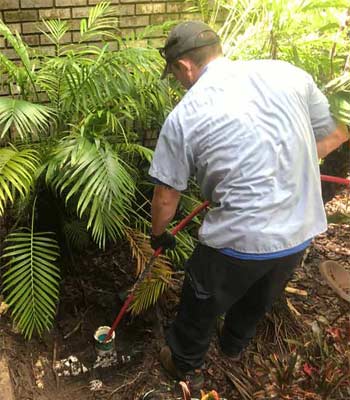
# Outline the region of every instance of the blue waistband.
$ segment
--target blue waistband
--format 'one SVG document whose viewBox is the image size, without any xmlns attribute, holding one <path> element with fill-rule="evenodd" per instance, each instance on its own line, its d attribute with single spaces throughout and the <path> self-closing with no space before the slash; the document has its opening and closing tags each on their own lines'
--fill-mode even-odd
<svg viewBox="0 0 350 400">
<path fill-rule="evenodd" d="M 234 250 L 229 248 L 225 248 L 219 249 L 220 252 L 226 255 L 236 258 L 246 260 L 265 260 L 279 258 L 294 254 L 303 250 L 307 248 L 311 244 L 312 238 L 300 244 L 291 248 L 284 250 L 271 253 L 265 253 L 261 254 L 255 253 L 245 253 Z"/>
</svg>

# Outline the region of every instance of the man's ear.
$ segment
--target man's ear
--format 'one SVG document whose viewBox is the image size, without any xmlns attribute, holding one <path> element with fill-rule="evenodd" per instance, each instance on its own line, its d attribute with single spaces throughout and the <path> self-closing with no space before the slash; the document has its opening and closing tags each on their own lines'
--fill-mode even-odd
<svg viewBox="0 0 350 400">
<path fill-rule="evenodd" d="M 192 85 L 198 78 L 200 70 L 190 59 L 184 58 L 178 60 L 179 66 L 183 75 L 186 76 L 189 81 Z"/>
<path fill-rule="evenodd" d="M 185 73 L 189 73 L 191 71 L 192 67 L 192 62 L 188 59 L 180 59 L 176 61 L 176 68 L 178 68 L 181 72 Z"/>
</svg>

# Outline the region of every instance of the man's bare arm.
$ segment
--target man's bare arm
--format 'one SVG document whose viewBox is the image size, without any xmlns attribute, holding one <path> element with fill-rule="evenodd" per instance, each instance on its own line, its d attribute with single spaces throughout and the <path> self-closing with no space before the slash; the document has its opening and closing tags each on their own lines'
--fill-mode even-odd
<svg viewBox="0 0 350 400">
<path fill-rule="evenodd" d="M 343 124 L 338 124 L 337 128 L 329 135 L 317 142 L 317 147 L 318 157 L 322 159 L 326 157 L 330 153 L 335 150 L 345 142 L 349 139 L 349 132 L 347 126 Z"/>
<path fill-rule="evenodd" d="M 174 216 L 181 196 L 181 193 L 174 189 L 166 186 L 160 185 L 156 185 L 154 190 L 152 202 L 152 233 L 156 236 L 160 235 L 165 231 L 168 224 L 170 223 Z"/>
</svg>

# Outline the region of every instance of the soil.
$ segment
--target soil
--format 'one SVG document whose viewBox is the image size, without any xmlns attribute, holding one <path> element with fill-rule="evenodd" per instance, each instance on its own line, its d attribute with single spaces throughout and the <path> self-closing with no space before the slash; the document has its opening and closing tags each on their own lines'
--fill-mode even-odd
<svg viewBox="0 0 350 400">
<path fill-rule="evenodd" d="M 25 341 L 12 325 L 8 315 L 2 315 L 0 320 L 1 338 L 1 349 L 8 359 L 16 400 L 59 400 L 122 399 L 126 400 L 147 399 L 182 399 L 179 385 L 168 377 L 159 364 L 158 352 L 163 342 L 163 327 L 168 325 L 176 311 L 181 282 L 177 280 L 156 307 L 141 316 L 133 318 L 126 314 L 117 330 L 115 343 L 118 364 L 105 368 L 93 368 L 96 357 L 93 335 L 98 326 L 111 325 L 123 303 L 127 289 L 131 287 L 134 280 L 135 265 L 126 246 L 118 245 L 103 253 L 91 249 L 75 260 L 62 283 L 62 294 L 55 327 L 40 339 L 34 338 L 29 342 Z M 259 326 L 257 337 L 247 350 L 240 362 L 234 363 L 220 354 L 214 337 L 204 370 L 206 390 L 216 389 L 222 399 L 321 399 L 320 388 L 312 365 L 295 366 L 295 379 L 287 391 L 276 377 L 272 355 L 277 354 L 283 362 L 287 359 L 291 350 L 285 338 L 303 342 L 311 330 L 315 328 L 315 322 L 329 332 L 341 332 L 342 343 L 328 341 L 335 349 L 331 358 L 338 361 L 339 369 L 344 373 L 346 353 L 350 349 L 349 303 L 339 298 L 323 280 L 318 271 L 318 264 L 325 259 L 336 260 L 350 270 L 350 224 L 330 224 L 328 231 L 315 239 L 306 258 L 295 274 L 289 285 L 308 294 L 286 293 L 286 302 L 280 302 Z M 57 362 L 74 355 L 79 361 L 78 375 L 59 376 L 59 371 L 54 368 Z M 350 382 L 345 379 L 330 394 L 329 399 L 350 399 Z M 350 210 L 347 193 L 339 196 L 326 206 L 329 213 L 334 213 L 340 208 Z M 75 363 L 68 364 L 67 373 L 74 372 Z"/>
</svg>

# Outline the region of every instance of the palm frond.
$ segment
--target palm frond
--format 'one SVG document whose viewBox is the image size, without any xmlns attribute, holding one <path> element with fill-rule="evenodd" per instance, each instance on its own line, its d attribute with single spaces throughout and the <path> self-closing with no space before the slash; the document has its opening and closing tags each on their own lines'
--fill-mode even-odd
<svg viewBox="0 0 350 400">
<path fill-rule="evenodd" d="M 334 79 L 325 86 L 330 104 L 331 111 L 335 119 L 347 125 L 350 125 L 350 73 L 345 71 L 342 75 Z"/>
<path fill-rule="evenodd" d="M 46 30 L 40 29 L 41 31 L 51 42 L 57 46 L 59 45 L 61 40 L 66 33 L 68 31 L 69 27 L 66 21 L 56 20 L 43 20 L 43 23 L 46 28 Z"/>
<path fill-rule="evenodd" d="M 5 241 L 6 245 L 2 258 L 10 258 L 5 267 L 9 268 L 3 275 L 3 291 L 6 296 L 6 303 L 12 308 L 12 315 L 19 328 L 26 338 L 30 339 L 35 330 L 40 336 L 45 329 L 49 330 L 52 325 L 56 310 L 56 303 L 58 299 L 60 274 L 59 269 L 55 264 L 59 254 L 58 252 L 59 248 L 56 240 L 51 237 L 52 232 L 34 232 L 34 215 L 35 203 L 34 201 L 32 216 L 32 221 L 31 228 L 22 228 L 15 232 L 8 235 Z"/>
<path fill-rule="evenodd" d="M 33 180 L 34 174 L 37 169 L 39 162 L 38 154 L 35 150 L 25 149 L 20 151 L 13 147 L 8 147 L 6 148 L 0 148 L 0 217 L 4 214 L 6 204 L 9 202 L 13 204 L 17 194 L 24 197 L 29 193 Z"/>
<path fill-rule="evenodd" d="M 10 45 L 14 49 L 21 61 L 25 72 L 31 84 L 33 90 L 36 96 L 36 100 L 38 98 L 34 82 L 35 82 L 34 71 L 34 67 L 29 56 L 28 49 L 27 45 L 23 41 L 18 33 L 13 34 L 3 21 L 0 20 L 0 34 L 7 40 Z M 3 62 L 5 57 L 2 57 Z"/>
<path fill-rule="evenodd" d="M 63 232 L 72 247 L 80 250 L 87 248 L 90 242 L 90 236 L 86 229 L 86 223 L 83 221 L 75 219 L 71 220 L 65 220 L 63 224 Z"/>
<path fill-rule="evenodd" d="M 131 154 L 131 155 L 136 154 L 150 163 L 152 159 L 154 151 L 144 146 L 140 145 L 136 143 L 131 143 L 129 144 L 118 144 L 116 147 L 118 151 L 118 153 L 126 155 L 129 159 L 128 155 Z"/>
<path fill-rule="evenodd" d="M 195 0 L 193 1 L 185 0 L 191 4 L 193 4 L 185 11 L 192 13 L 199 13 L 201 17 L 202 20 L 206 23 L 208 23 L 212 14 L 214 6 L 214 2 L 210 0 Z"/>
<path fill-rule="evenodd" d="M 92 230 L 92 237 L 102 249 L 106 244 L 107 235 L 114 240 L 122 235 L 124 225 L 127 220 L 131 201 L 134 195 L 134 182 L 127 170 L 126 166 L 115 151 L 105 142 L 96 141 L 92 142 L 86 138 L 78 136 L 73 136 L 62 140 L 50 159 L 47 170 L 46 179 L 64 198 L 66 203 L 72 198 L 76 199 L 76 210 L 79 217 L 88 216 L 87 228 Z"/>
<path fill-rule="evenodd" d="M 171 281 L 172 272 L 169 260 L 166 256 L 160 255 L 155 261 L 148 275 L 138 286 L 135 291 L 134 296 L 135 296 L 130 308 L 131 308 L 133 314 L 139 314 L 147 309 L 156 303 L 158 299 L 163 293 Z M 149 244 L 149 237 L 144 234 L 143 233 L 129 228 L 125 230 L 126 237 L 130 245 L 133 257 L 136 261 L 137 265 L 136 272 L 137 275 L 142 272 L 151 258 L 153 251 Z"/>
<path fill-rule="evenodd" d="M 2 140 L 9 131 L 13 135 L 12 139 L 16 140 L 18 136 L 21 140 L 25 140 L 33 136 L 35 137 L 40 133 L 48 129 L 50 123 L 53 119 L 53 112 L 49 107 L 39 104 L 32 103 L 24 100 L 5 98 L 0 98 L 0 126 L 2 126 L 2 131 L 0 137 Z"/>
<path fill-rule="evenodd" d="M 81 34 L 80 42 L 85 42 L 97 37 L 98 36 L 104 36 L 116 39 L 118 30 L 117 28 L 118 24 L 118 18 L 114 15 L 116 15 L 116 11 L 110 7 L 110 2 L 101 2 L 94 7 L 90 10 L 88 19 L 82 19 L 80 27 L 80 36 Z"/>
</svg>

